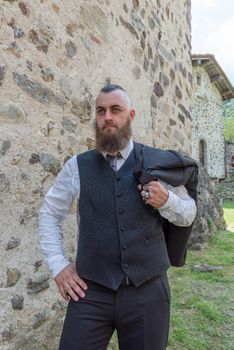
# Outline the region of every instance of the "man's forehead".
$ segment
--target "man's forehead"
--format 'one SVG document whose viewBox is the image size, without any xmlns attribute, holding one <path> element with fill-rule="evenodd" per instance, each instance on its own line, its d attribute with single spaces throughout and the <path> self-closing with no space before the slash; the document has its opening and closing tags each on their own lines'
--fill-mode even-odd
<svg viewBox="0 0 234 350">
<path fill-rule="evenodd" d="M 129 97 L 127 95 L 124 91 L 119 90 L 115 90 L 107 93 L 102 92 L 100 93 L 99 94 L 96 99 L 96 107 L 100 106 L 119 105 L 127 105 L 129 108 L 130 101 Z"/>
</svg>

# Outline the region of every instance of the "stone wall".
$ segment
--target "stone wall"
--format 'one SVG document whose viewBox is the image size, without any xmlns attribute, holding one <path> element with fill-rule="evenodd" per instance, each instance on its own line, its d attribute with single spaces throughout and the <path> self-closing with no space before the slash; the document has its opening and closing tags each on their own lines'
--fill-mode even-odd
<svg viewBox="0 0 234 350">
<path fill-rule="evenodd" d="M 221 206 L 222 198 L 219 193 L 216 189 L 214 181 L 211 181 L 208 173 L 203 165 L 199 163 L 198 189 L 197 212 L 189 242 L 189 248 L 196 250 L 200 250 L 203 248 L 207 247 L 207 245 L 214 233 L 220 230 L 224 230 L 226 226 L 223 215 L 223 210 Z"/>
<path fill-rule="evenodd" d="M 199 160 L 199 143 L 203 140 L 205 152 L 204 157 L 204 164 L 210 176 L 214 178 L 225 178 L 224 150 L 224 141 L 223 130 L 224 126 L 223 113 L 223 103 L 221 95 L 214 83 L 211 83 L 209 75 L 203 67 L 199 66 L 193 66 L 193 88 L 192 111 L 192 157 L 197 160 Z M 197 75 L 201 76 L 201 85 L 197 85 Z"/>
<path fill-rule="evenodd" d="M 57 349 L 66 303 L 61 298 L 43 263 L 38 241 L 37 216 L 43 197 L 67 158 L 88 148 L 93 142 L 93 105 L 96 95 L 105 82 L 109 81 L 121 84 L 130 94 L 137 112 L 134 128 L 135 138 L 148 144 L 168 148 L 175 148 L 190 154 L 191 115 L 190 108 L 192 79 L 190 53 L 190 0 L 147 1 L 75 0 L 57 1 L 29 0 L 25 1 L 5 0 L 0 2 L 0 215 L 0 346 L 1 350 Z M 74 260 L 76 249 L 75 205 L 63 229 L 66 256 Z"/>
<path fill-rule="evenodd" d="M 219 195 L 219 197 L 221 201 L 226 200 L 234 200 L 234 180 L 232 179 L 225 179 L 224 181 L 217 183 L 216 184 L 216 189 Z"/>
</svg>

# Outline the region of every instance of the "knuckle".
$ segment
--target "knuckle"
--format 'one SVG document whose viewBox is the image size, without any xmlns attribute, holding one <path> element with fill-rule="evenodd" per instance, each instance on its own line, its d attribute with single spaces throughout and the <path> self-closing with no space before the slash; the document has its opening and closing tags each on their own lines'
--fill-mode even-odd
<svg viewBox="0 0 234 350">
<path fill-rule="evenodd" d="M 77 283 L 75 283 L 74 281 L 70 283 L 70 287 L 74 290 L 78 290 L 76 289 L 79 288 Z"/>
</svg>

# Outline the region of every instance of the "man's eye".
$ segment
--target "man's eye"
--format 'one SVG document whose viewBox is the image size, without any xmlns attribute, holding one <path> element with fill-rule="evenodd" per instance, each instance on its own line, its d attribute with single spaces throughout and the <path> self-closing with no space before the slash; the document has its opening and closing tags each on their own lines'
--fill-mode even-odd
<svg viewBox="0 0 234 350">
<path fill-rule="evenodd" d="M 116 107 L 117 108 L 113 108 L 112 111 L 115 112 L 119 112 L 120 110 L 120 109 Z"/>
</svg>

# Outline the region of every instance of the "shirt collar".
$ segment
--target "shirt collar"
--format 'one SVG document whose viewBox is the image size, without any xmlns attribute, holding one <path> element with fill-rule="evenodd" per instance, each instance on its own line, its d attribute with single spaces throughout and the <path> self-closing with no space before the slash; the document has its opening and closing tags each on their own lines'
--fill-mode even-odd
<svg viewBox="0 0 234 350">
<path fill-rule="evenodd" d="M 134 147 L 132 138 L 131 138 L 128 143 L 126 147 L 122 150 L 120 151 L 119 152 L 124 160 L 126 160 L 133 149 L 133 147 Z M 102 154 L 106 159 L 106 155 L 109 153 L 107 152 L 102 152 Z"/>
</svg>

